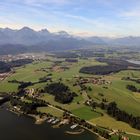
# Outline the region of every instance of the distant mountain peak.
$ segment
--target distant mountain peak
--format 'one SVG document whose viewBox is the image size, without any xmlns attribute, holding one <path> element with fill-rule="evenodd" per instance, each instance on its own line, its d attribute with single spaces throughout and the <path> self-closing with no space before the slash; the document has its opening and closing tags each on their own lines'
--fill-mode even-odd
<svg viewBox="0 0 140 140">
<path fill-rule="evenodd" d="M 52 33 L 47 30 L 48 29 L 43 29 L 39 31 L 36 31 L 26 26 L 18 30 L 14 29 L 6 28 L 0 28 L 0 45 L 3 44 L 15 44 L 30 45 L 47 44 L 46 46 L 54 46 L 52 47 L 58 46 L 58 42 L 60 43 L 59 46 L 66 46 L 70 45 L 71 46 L 76 46 L 77 44 L 77 47 L 83 46 L 84 43 L 86 48 L 87 44 L 92 45 L 114 45 L 133 46 L 139 46 L 140 42 L 140 38 L 138 35 L 137 37 L 133 36 L 129 36 L 118 38 L 100 37 L 96 36 L 86 37 L 76 37 L 72 35 L 67 32 L 62 30 L 58 32 Z"/>
<path fill-rule="evenodd" d="M 0 28 L 0 31 L 5 32 L 14 31 L 16 31 L 7 27 L 5 28 Z"/>
<path fill-rule="evenodd" d="M 39 31 L 39 33 L 44 34 L 49 34 L 50 33 L 47 29 L 43 29 Z"/>
<path fill-rule="evenodd" d="M 46 29 L 42 29 L 41 32 L 50 32 Z"/>
<path fill-rule="evenodd" d="M 70 35 L 65 31 L 61 31 L 57 32 L 57 34 L 62 35 Z"/>
<path fill-rule="evenodd" d="M 22 28 L 18 31 L 34 31 L 34 30 L 30 28 L 25 26 L 25 27 Z"/>
</svg>

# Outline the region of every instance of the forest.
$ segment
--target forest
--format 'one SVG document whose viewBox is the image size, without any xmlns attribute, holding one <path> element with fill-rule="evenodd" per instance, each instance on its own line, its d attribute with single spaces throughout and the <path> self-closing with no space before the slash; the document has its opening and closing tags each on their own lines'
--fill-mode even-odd
<svg viewBox="0 0 140 140">
<path fill-rule="evenodd" d="M 112 73 L 115 73 L 120 71 L 129 69 L 129 67 L 133 67 L 130 69 L 134 69 L 134 70 L 138 68 L 140 68 L 140 65 L 130 63 L 124 60 L 116 59 L 111 59 L 100 58 L 96 59 L 96 60 L 102 63 L 107 63 L 107 65 L 99 66 L 94 66 L 82 67 L 79 72 L 81 73 L 90 74 L 100 75 L 104 75 Z"/>
<path fill-rule="evenodd" d="M 133 92 L 137 92 L 140 93 L 140 88 L 139 90 L 136 86 L 132 85 L 127 85 L 127 87 L 126 85 L 127 89 Z"/>
<path fill-rule="evenodd" d="M 8 62 L 4 62 L 0 61 L 0 73 L 10 72 L 13 67 L 18 67 L 22 66 L 26 64 L 32 63 L 34 61 L 31 59 L 18 59 L 20 60 L 16 60 Z"/>
<path fill-rule="evenodd" d="M 110 104 L 109 102 L 107 109 L 107 113 L 111 116 L 115 118 L 119 121 L 123 121 L 131 125 L 132 127 L 140 130 L 140 117 L 136 117 L 131 114 L 126 113 L 125 111 L 121 110 L 118 108 L 116 103 L 115 102 L 111 102 Z"/>
<path fill-rule="evenodd" d="M 76 98 L 77 94 L 75 93 L 70 91 L 69 87 L 65 85 L 64 84 L 59 82 L 60 83 L 54 83 L 50 84 L 45 87 L 45 92 L 46 92 L 55 96 L 55 101 L 59 102 L 64 104 L 69 103 L 74 99 L 75 96 Z"/>
<path fill-rule="evenodd" d="M 13 61 L 9 62 L 8 61 L 8 65 L 11 67 L 19 67 L 33 62 L 33 60 L 31 59 L 20 59 L 16 60 Z"/>
<path fill-rule="evenodd" d="M 20 108 L 20 110 L 24 112 L 26 114 L 36 114 L 40 113 L 36 110 L 38 106 L 39 107 L 48 106 L 46 102 L 42 100 L 36 100 L 38 101 L 34 100 L 30 103 L 24 102 L 19 99 L 20 98 L 15 97 L 11 97 L 10 102 L 12 106 L 16 106 Z"/>
<path fill-rule="evenodd" d="M 94 109 L 97 107 L 100 107 L 101 109 L 106 110 L 107 114 L 114 118 L 118 121 L 122 121 L 127 123 L 132 127 L 137 129 L 140 130 L 140 117 L 137 117 L 124 111 L 125 110 L 122 110 L 118 107 L 116 102 L 112 102 L 108 103 L 102 101 L 101 103 L 98 103 L 94 101 L 95 102 L 92 102 L 90 106 Z M 102 113 L 101 115 L 103 115 Z"/>
<path fill-rule="evenodd" d="M 127 67 L 126 66 L 112 65 L 108 65 L 106 66 L 93 66 L 83 67 L 80 69 L 80 73 L 90 74 L 99 75 L 106 75 L 107 74 L 119 72 L 119 71 L 127 69 Z"/>
<path fill-rule="evenodd" d="M 9 65 L 7 63 L 0 61 L 0 73 L 2 73 L 9 72 L 11 70 Z"/>
</svg>

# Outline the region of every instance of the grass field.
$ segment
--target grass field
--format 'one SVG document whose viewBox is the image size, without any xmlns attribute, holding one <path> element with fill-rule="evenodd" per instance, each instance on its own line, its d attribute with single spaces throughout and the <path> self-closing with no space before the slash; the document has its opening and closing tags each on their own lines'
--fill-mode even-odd
<svg viewBox="0 0 140 140">
<path fill-rule="evenodd" d="M 8 80 L 13 80 L 15 79 L 21 81 L 29 81 L 34 82 L 38 81 L 41 77 L 45 76 L 51 72 L 53 81 L 58 81 L 59 78 L 62 78 L 62 82 L 67 85 L 68 85 L 71 90 L 77 93 L 78 97 L 74 98 L 73 102 L 69 104 L 64 105 L 54 101 L 54 97 L 53 96 L 46 93 L 45 92 L 44 96 L 40 98 L 43 99 L 51 103 L 51 104 L 60 106 L 63 108 L 71 111 L 76 115 L 82 118 L 106 127 L 121 129 L 132 132 L 136 132 L 140 133 L 139 131 L 132 128 L 127 124 L 122 122 L 118 122 L 114 119 L 105 114 L 102 118 L 98 113 L 96 113 L 90 110 L 91 109 L 87 107 L 82 103 L 85 101 L 84 97 L 80 93 L 80 87 L 78 86 L 74 87 L 73 85 L 75 82 L 74 76 L 78 75 L 81 76 L 85 76 L 83 77 L 90 76 L 101 77 L 108 81 L 112 81 L 110 85 L 98 85 L 88 84 L 86 85 L 92 87 L 92 91 L 88 91 L 87 94 L 89 95 L 95 100 L 100 102 L 104 98 L 106 98 L 108 102 L 113 101 L 115 101 L 118 105 L 121 110 L 125 110 L 127 112 L 136 116 L 140 116 L 140 96 L 138 93 L 134 93 L 126 89 L 126 85 L 129 84 L 135 85 L 136 87 L 140 88 L 140 84 L 136 84 L 135 82 L 121 80 L 123 76 L 124 77 L 140 78 L 140 71 L 136 71 L 128 70 L 119 72 L 119 73 L 102 76 L 90 75 L 79 73 L 79 69 L 84 66 L 97 65 L 106 65 L 106 63 L 102 63 L 98 62 L 93 58 L 88 59 L 90 60 L 79 59 L 79 63 L 74 63 L 72 64 L 67 62 L 63 62 L 59 65 L 62 66 L 66 66 L 70 69 L 60 72 L 50 70 L 49 72 L 37 71 L 40 70 L 38 69 L 51 67 L 56 59 L 54 59 L 52 57 L 51 61 L 38 61 L 32 64 L 29 64 L 24 67 L 16 68 L 16 73 L 15 73 L 3 81 L 0 82 L 0 92 L 10 92 L 17 91 L 18 85 L 19 84 L 16 84 L 8 83 Z M 28 88 L 41 88 L 45 87 L 47 83 L 40 83 L 42 84 L 37 84 L 30 87 Z M 50 108 L 39 108 L 40 111 L 48 112 L 52 113 L 55 111 Z M 103 96 L 100 96 L 99 93 L 103 93 Z M 107 90 L 104 86 L 108 87 Z"/>
<path fill-rule="evenodd" d="M 2 81 L 4 82 L 0 82 L 0 92 L 16 92 L 18 87 L 18 84 L 7 83 L 9 82 L 5 81 Z"/>
<path fill-rule="evenodd" d="M 44 113 L 44 112 L 47 113 L 48 113 L 54 116 L 58 117 L 62 117 L 63 116 L 63 112 L 57 110 L 57 109 L 50 107 L 40 107 L 38 108 L 37 109 L 37 110 Z"/>
<path fill-rule="evenodd" d="M 104 115 L 97 118 L 94 118 L 89 121 L 100 126 L 111 129 L 115 129 L 116 131 L 116 129 L 124 131 L 133 132 L 131 133 L 136 133 L 140 134 L 140 131 L 131 127 L 130 125 L 124 122 L 120 121 L 118 121 L 108 115 L 107 115 L 105 111 L 99 108 L 96 108 L 96 111 L 104 114 Z"/>
<path fill-rule="evenodd" d="M 127 134 L 125 135 L 131 139 L 129 140 L 140 140 L 140 136 L 129 135 Z"/>
<path fill-rule="evenodd" d="M 57 105 L 57 106 L 60 106 L 65 109 L 69 110 L 70 112 L 71 110 L 77 109 L 81 107 L 84 106 L 81 102 L 80 104 L 77 104 L 77 102 L 76 102 L 77 100 L 81 100 L 79 99 L 80 97 L 76 97 L 73 102 L 69 104 L 61 104 L 61 103 L 59 103 L 54 100 L 54 96 L 47 94 L 46 92 L 45 96 L 41 98 L 51 103 L 52 105 Z M 76 100 L 76 101 L 75 100 Z"/>
<path fill-rule="evenodd" d="M 88 120 L 102 116 L 100 114 L 93 111 L 92 111 L 90 107 L 84 106 L 86 107 L 83 107 L 73 110 L 72 111 L 73 114 L 81 118 L 82 119 Z"/>
<path fill-rule="evenodd" d="M 140 140 L 140 136 L 136 136 L 132 135 L 123 134 L 123 136 L 129 137 L 130 140 Z M 108 140 L 119 140 L 119 136 L 115 135 L 114 135 Z"/>
</svg>

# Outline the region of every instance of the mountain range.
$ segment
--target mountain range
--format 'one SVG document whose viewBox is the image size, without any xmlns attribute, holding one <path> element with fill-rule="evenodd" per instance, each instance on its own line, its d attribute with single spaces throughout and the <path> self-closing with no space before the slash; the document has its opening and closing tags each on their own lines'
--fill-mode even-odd
<svg viewBox="0 0 140 140">
<path fill-rule="evenodd" d="M 71 35 L 68 33 L 64 31 L 62 31 L 54 33 L 49 32 L 47 29 L 43 29 L 39 31 L 36 31 L 28 27 L 22 27 L 24 28 L 18 30 L 14 30 L 9 28 L 0 28 L 0 50 L 1 50 L 0 54 L 15 53 L 13 52 L 21 53 L 27 51 L 56 51 L 67 50 L 78 49 L 83 48 L 92 47 L 96 45 L 111 45 L 118 46 L 116 45 L 123 46 L 140 46 L 140 37 L 135 37 L 131 36 L 119 38 L 97 37 L 99 36 L 85 37 L 78 37 Z"/>
</svg>

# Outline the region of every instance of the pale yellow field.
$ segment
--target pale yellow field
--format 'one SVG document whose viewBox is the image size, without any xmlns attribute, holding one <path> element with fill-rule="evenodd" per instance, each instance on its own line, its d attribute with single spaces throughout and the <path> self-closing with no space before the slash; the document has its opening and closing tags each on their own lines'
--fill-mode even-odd
<svg viewBox="0 0 140 140">
<path fill-rule="evenodd" d="M 63 113 L 63 112 L 57 110 L 57 109 L 50 107 L 39 107 L 37 110 L 44 113 L 48 113 L 54 116 L 58 117 L 62 117 Z"/>
<path fill-rule="evenodd" d="M 99 117 L 91 120 L 89 121 L 95 124 L 99 124 L 97 125 L 105 127 L 112 129 L 117 129 L 121 130 L 135 133 L 139 133 L 140 135 L 140 131 L 135 129 L 131 127 L 126 123 L 120 121 L 116 121 L 115 119 L 111 117 L 106 114 L 103 115 L 105 116 Z"/>
</svg>

